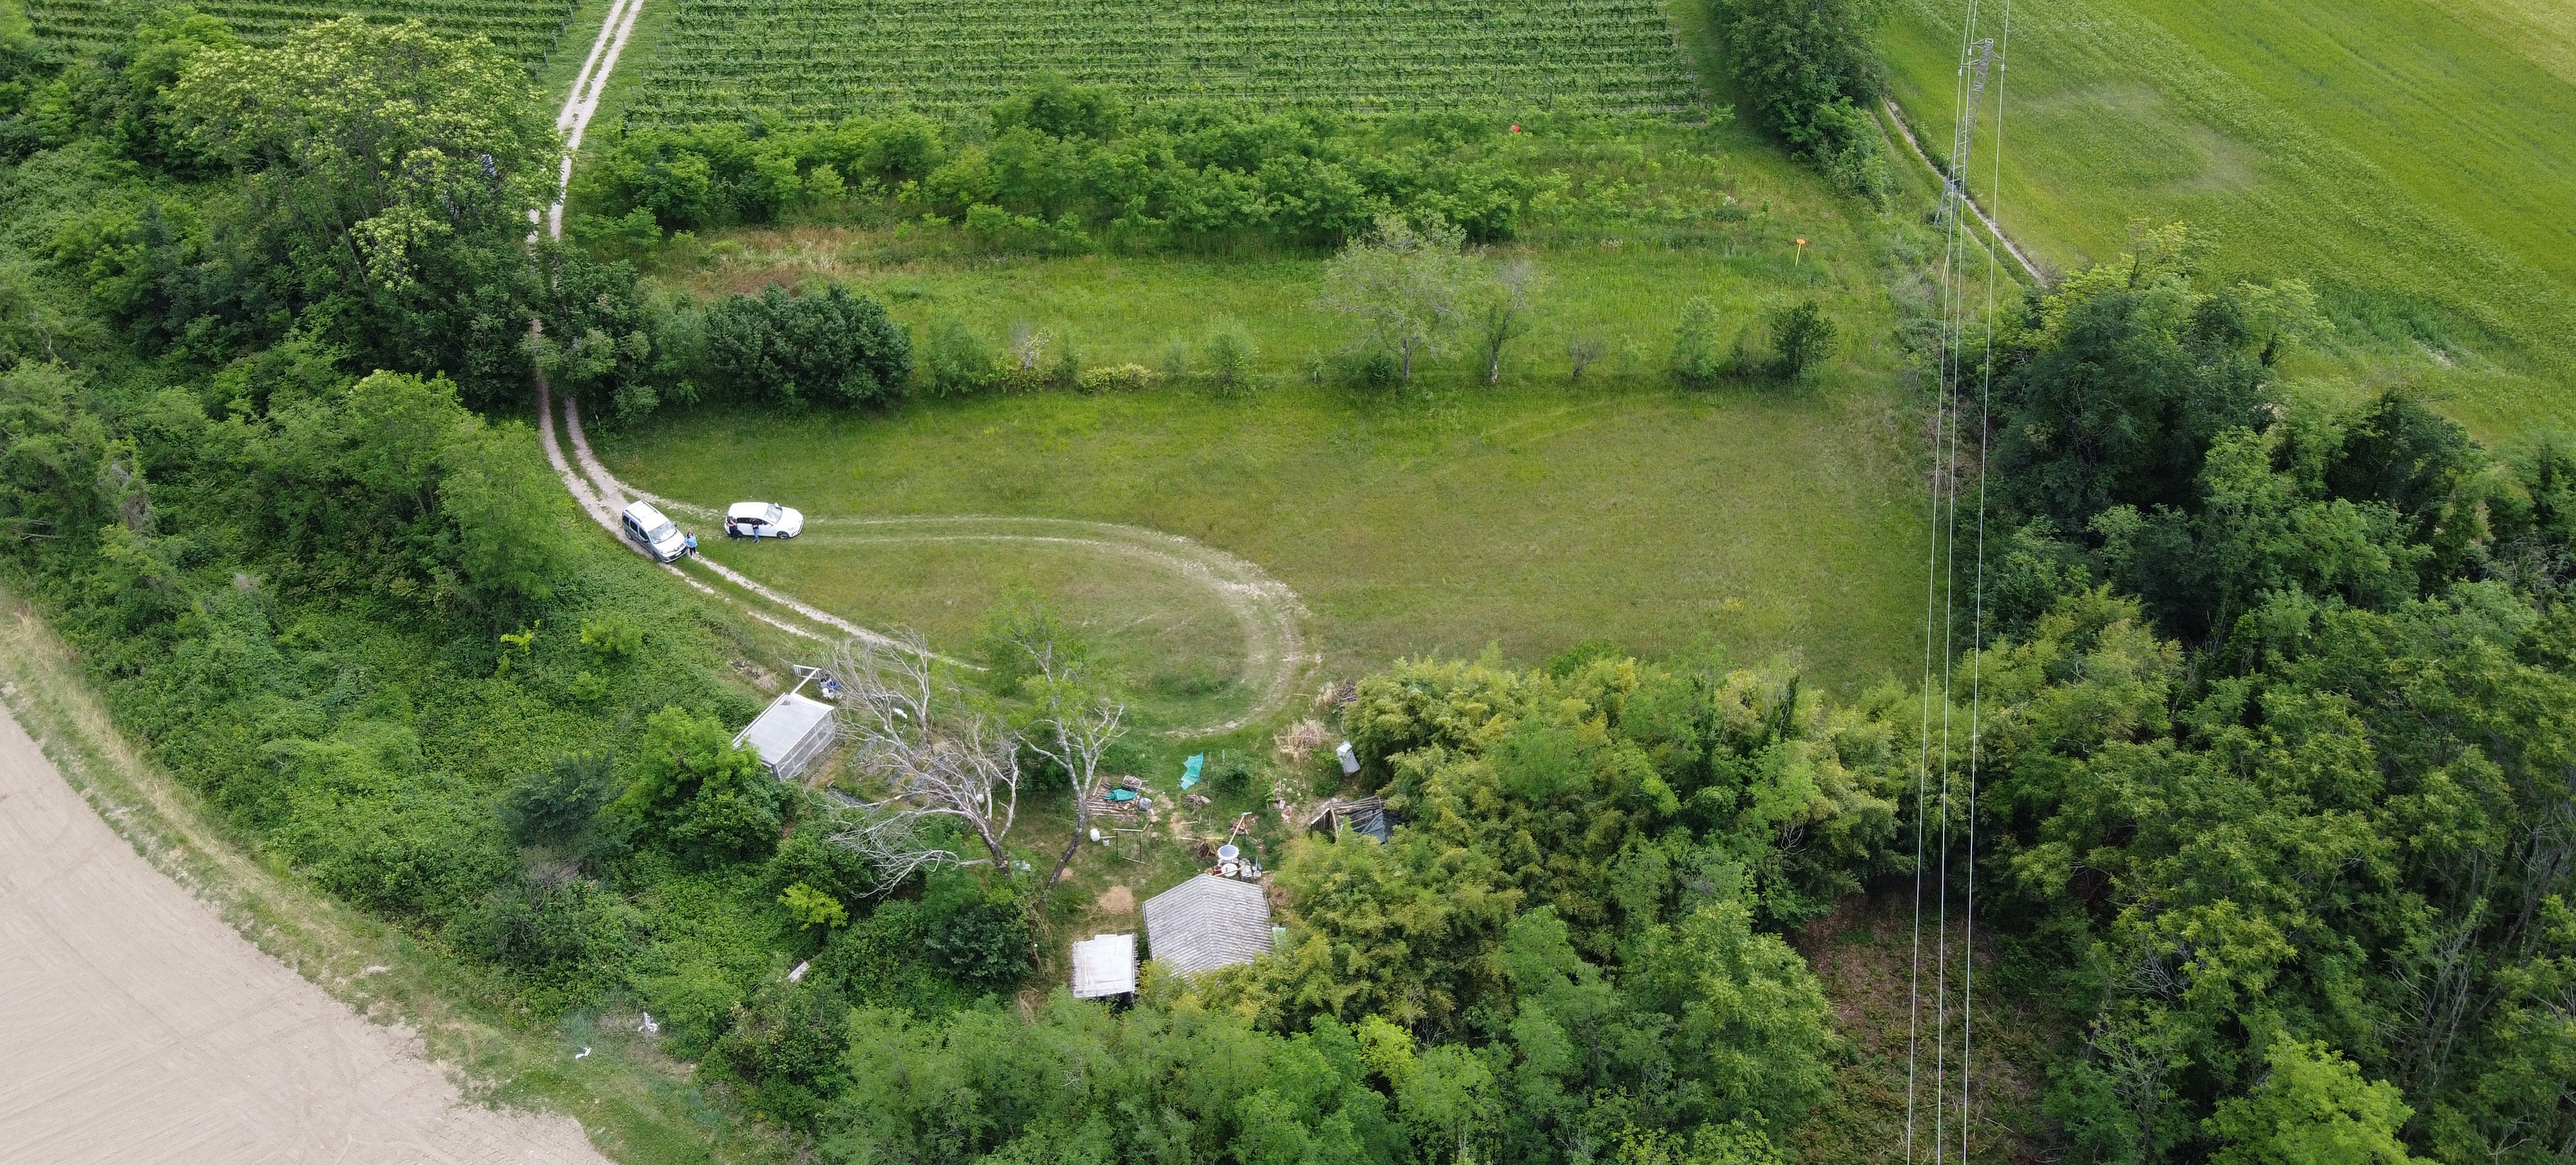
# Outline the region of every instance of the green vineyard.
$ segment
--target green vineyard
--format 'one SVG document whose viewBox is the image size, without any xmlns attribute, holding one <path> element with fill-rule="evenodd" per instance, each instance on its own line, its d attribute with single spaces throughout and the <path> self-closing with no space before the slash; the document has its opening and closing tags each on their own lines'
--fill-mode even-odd
<svg viewBox="0 0 2576 1165">
<path fill-rule="evenodd" d="M 545 59 L 557 46 L 572 13 L 572 0 L 197 0 L 197 10 L 222 18 L 247 41 L 272 45 L 296 28 L 354 13 L 375 20 L 397 21 L 414 17 L 440 33 L 487 36 L 501 51 L 532 65 Z M 133 5 L 115 0 L 28 0 L 26 10 L 36 33 L 66 47 L 101 50 L 122 42 L 133 24 Z"/>
<path fill-rule="evenodd" d="M 653 46 L 647 81 L 630 116 L 639 123 L 704 123 L 763 108 L 806 120 L 907 107 L 931 112 L 973 106 L 1002 97 L 1042 70 L 1116 88 L 1137 101 L 1208 100 L 1377 112 L 1459 104 L 1620 112 L 1683 109 L 1698 102 L 1698 89 L 1678 49 L 1662 0 L 1547 0 L 1518 4 L 1463 0 L 678 0 L 674 15 Z"/>
</svg>

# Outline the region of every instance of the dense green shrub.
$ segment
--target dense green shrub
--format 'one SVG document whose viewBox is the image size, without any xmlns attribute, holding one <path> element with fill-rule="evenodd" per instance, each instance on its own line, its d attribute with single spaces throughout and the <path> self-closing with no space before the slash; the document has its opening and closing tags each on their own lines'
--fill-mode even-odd
<svg viewBox="0 0 2576 1165">
<path fill-rule="evenodd" d="M 551 765 L 525 773 L 504 792 L 500 815 L 513 841 L 520 845 L 548 845 L 578 848 L 600 830 L 599 813 L 623 789 L 615 773 L 613 752 L 571 754 L 556 759 Z"/>
<path fill-rule="evenodd" d="M 755 751 L 733 745 L 731 732 L 715 719 L 668 706 L 646 718 L 644 734 L 636 749 L 635 775 L 609 809 L 681 855 L 701 863 L 716 864 L 761 859 L 775 852 L 790 799 L 784 786 L 768 774 Z"/>
<path fill-rule="evenodd" d="M 973 878 L 953 873 L 933 878 L 923 903 L 921 951 L 930 964 L 970 988 L 999 991 L 1016 985 L 1029 970 L 1032 936 L 1028 916 L 1019 895 L 1006 886 L 989 886 Z"/>
<path fill-rule="evenodd" d="M 847 1089 L 852 1074 L 846 1060 L 850 1008 L 838 991 L 826 983 L 803 986 L 781 983 L 767 986 L 737 1010 L 708 1062 L 731 1073 L 744 1087 L 738 1102 L 756 1117 L 791 1128 L 810 1131 L 827 1106 Z"/>
<path fill-rule="evenodd" d="M 516 877 L 517 863 L 497 823 L 454 776 L 426 768 L 416 735 L 396 725 L 362 721 L 345 724 L 328 739 L 280 741 L 269 749 L 285 788 L 283 817 L 269 832 L 269 844 L 329 891 L 363 907 L 440 922 L 465 912 L 490 886 Z"/>
<path fill-rule="evenodd" d="M 772 894 L 783 893 L 790 885 L 803 884 L 846 904 L 868 900 L 879 887 L 877 873 L 856 851 L 828 840 L 834 826 L 827 814 L 805 814 L 769 860 L 766 884 Z"/>
<path fill-rule="evenodd" d="M 1719 316 L 1714 302 L 1705 297 L 1694 297 L 1684 304 L 1680 321 L 1676 328 L 1670 370 L 1675 380 L 1687 387 L 1706 388 L 1715 385 L 1728 369 L 1728 359 L 1720 353 Z"/>
<path fill-rule="evenodd" d="M 1220 317 L 1202 345 L 1208 382 L 1221 392 L 1234 393 L 1251 387 L 1251 367 L 1257 354 L 1256 346 L 1240 322 L 1229 317 Z"/>
<path fill-rule="evenodd" d="M 736 294 L 708 307 L 702 326 L 711 382 L 740 399 L 821 400 L 850 405 L 885 404 L 904 395 L 913 369 L 910 334 L 892 322 L 875 299 L 855 295 L 837 283 L 816 295 L 794 296 L 773 284 L 758 297 Z"/>
<path fill-rule="evenodd" d="M 485 894 L 474 906 L 449 920 L 442 934 L 453 947 L 507 969 L 528 989 L 545 993 L 548 1008 L 590 999 L 619 984 L 643 922 L 641 914 L 622 897 L 591 881 L 569 879 L 552 884 L 511 880 Z"/>
<path fill-rule="evenodd" d="M 1766 315 L 1765 324 L 1773 354 L 1771 372 L 1784 379 L 1798 379 L 1819 363 L 1832 355 L 1838 338 L 1837 324 L 1823 314 L 1820 304 L 1815 299 L 1803 299 L 1776 307 Z"/>
<path fill-rule="evenodd" d="M 941 317 L 930 324 L 926 355 L 929 387 L 934 394 L 946 397 L 970 396 L 998 385 L 1003 378 L 999 350 L 982 330 L 952 317 Z"/>
<path fill-rule="evenodd" d="M 1871 52 L 1868 36 L 1879 10 L 1870 0 L 1709 0 L 1712 27 L 1740 93 L 1765 125 L 1826 173 L 1845 192 L 1881 202 L 1889 195 L 1890 181 L 1880 147 L 1880 130 L 1869 109 L 1881 95 L 1885 73 Z"/>
<path fill-rule="evenodd" d="M 1128 111 L 1108 92 L 1047 79 L 995 107 L 983 123 L 942 128 L 910 115 L 886 121 L 855 118 L 836 127 L 708 126 L 686 131 L 635 129 L 613 135 L 575 177 L 574 203 L 593 235 L 640 208 L 668 229 L 769 221 L 793 208 L 858 199 L 960 218 L 987 247 L 1052 252 L 1088 251 L 1109 238 L 1124 246 L 1201 245 L 1249 235 L 1307 247 L 1336 246 L 1390 211 L 1436 216 L 1461 226 L 1472 242 L 1510 239 L 1531 191 L 1530 181 L 1500 156 L 1507 130 L 1502 118 L 1433 117 L 1368 120 L 1318 112 L 1261 115 L 1231 106 L 1162 106 Z"/>
</svg>

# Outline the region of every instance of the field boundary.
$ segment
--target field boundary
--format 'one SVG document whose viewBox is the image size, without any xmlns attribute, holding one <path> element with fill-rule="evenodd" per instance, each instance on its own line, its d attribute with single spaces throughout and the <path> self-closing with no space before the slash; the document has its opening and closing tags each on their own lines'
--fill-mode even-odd
<svg viewBox="0 0 2576 1165">
<path fill-rule="evenodd" d="M 1993 239 L 1999 242 L 2031 279 L 2045 288 L 2051 281 L 2011 238 L 2000 230 L 1998 223 L 1976 201 L 1969 190 L 1959 189 L 1959 198 Z M 1937 182 L 1946 187 L 1950 185 L 1950 179 L 1921 146 L 1904 114 L 1893 100 L 1883 100 L 1882 104 L 1910 152 L 1932 172 Z"/>
</svg>

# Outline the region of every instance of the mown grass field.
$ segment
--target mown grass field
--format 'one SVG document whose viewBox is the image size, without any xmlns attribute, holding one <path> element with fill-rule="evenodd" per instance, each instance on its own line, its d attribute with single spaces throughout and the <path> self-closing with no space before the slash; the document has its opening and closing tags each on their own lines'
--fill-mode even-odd
<svg viewBox="0 0 2576 1165">
<path fill-rule="evenodd" d="M 1923 538 L 1912 379 L 1891 337 L 1919 231 L 1836 200 L 1740 126 L 1719 126 L 1635 170 L 1724 182 L 1753 214 L 1742 224 L 1677 233 L 1657 226 L 1552 228 L 1492 258 L 1528 258 L 1546 274 L 1534 329 L 1509 349 L 1502 385 L 1485 387 L 1464 350 L 1429 363 L 1414 389 L 1373 394 L 1316 383 L 1314 367 L 1360 341 L 1355 326 L 1314 306 L 1326 260 L 1315 254 L 1031 257 L 972 253 L 947 228 L 820 223 L 727 231 L 655 260 L 655 279 L 703 297 L 832 279 L 879 298 L 918 336 L 943 316 L 976 325 L 997 341 L 1020 329 L 1051 336 L 1050 365 L 1070 343 L 1083 365 L 1161 364 L 1175 341 L 1195 352 L 1221 317 L 1239 321 L 1258 346 L 1257 391 L 1228 399 L 1195 382 L 1100 396 L 1056 393 L 911 403 L 891 415 L 675 407 L 599 442 L 611 469 L 642 488 L 703 504 L 772 497 L 820 516 L 999 514 L 1115 521 L 1191 537 L 1256 563 L 1301 595 L 1328 672 L 1345 676 L 1409 653 L 1475 654 L 1490 646 L 1525 664 L 1596 637 L 1654 655 L 1712 638 L 1742 662 L 1795 651 L 1821 680 L 1846 687 L 1910 671 L 1920 634 Z M 952 646 L 1009 587 L 1031 586 L 1094 629 L 1168 720 L 1220 718 L 1249 697 L 1234 684 L 1242 633 L 1220 605 L 1150 568 L 1081 551 L 1006 544 L 864 540 L 824 525 L 799 544 L 711 548 L 739 569 L 867 625 L 911 625 Z M 1766 307 L 1814 295 L 1842 327 L 1838 357 L 1803 385 L 1755 381 L 1703 394 L 1676 391 L 1664 372 L 1683 303 L 1700 294 L 1715 301 L 1727 332 L 1752 329 Z M 1566 352 L 1574 339 L 1597 341 L 1604 356 L 1575 384 Z"/>
<path fill-rule="evenodd" d="M 785 499 L 817 515 L 1026 513 L 1129 523 L 1193 537 L 1256 562 L 1301 594 L 1328 671 L 1345 676 L 1412 652 L 1469 655 L 1494 645 L 1508 658 L 1531 662 L 1590 637 L 1657 654 L 1712 636 L 1740 660 L 1797 650 L 1823 679 L 1846 686 L 1901 671 L 1920 605 L 1921 516 L 1903 449 L 1903 413 L 1876 380 L 1790 395 L 1737 390 L 1696 396 L 1643 386 L 1577 391 L 1525 384 L 1490 393 L 1449 390 L 1387 403 L 1291 384 L 1243 401 L 1217 401 L 1189 388 L 1104 396 L 1052 395 L 911 406 L 890 417 L 710 410 L 674 417 L 609 441 L 602 453 L 619 475 L 655 491 L 712 504 L 751 495 Z M 1225 701 L 1240 635 L 1212 600 L 1146 568 L 1020 545 L 840 545 L 823 526 L 805 541 L 719 550 L 741 569 L 856 619 L 920 627 L 938 644 L 957 644 L 1007 586 L 1032 586 L 1108 642 L 1148 692 L 1170 702 Z"/>
<path fill-rule="evenodd" d="M 2005 229 L 2062 269 L 2117 255 L 2132 220 L 2187 221 L 2216 245 L 2208 263 L 2225 274 L 2305 276 L 2322 292 L 2339 328 L 2327 351 L 2292 364 L 2298 378 L 2352 395 L 2395 383 L 2416 383 L 2484 438 L 2576 424 L 2576 205 L 2576 10 L 2530 0 L 2472 0 L 2437 6 L 2405 0 L 2025 0 L 2012 11 L 2010 67 L 2005 85 L 2001 191 L 1992 191 L 1991 153 L 1973 167 L 1981 200 L 1999 194 Z M 1913 120 L 1946 144 L 1958 43 L 1957 5 L 1911 0 L 1898 8 L 1880 38 L 1899 100 Z"/>
</svg>

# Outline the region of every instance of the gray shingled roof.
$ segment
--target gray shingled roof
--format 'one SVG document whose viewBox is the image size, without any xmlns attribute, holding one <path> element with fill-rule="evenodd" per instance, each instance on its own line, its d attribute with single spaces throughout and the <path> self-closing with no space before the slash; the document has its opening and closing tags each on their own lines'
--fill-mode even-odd
<svg viewBox="0 0 2576 1165">
<path fill-rule="evenodd" d="M 1259 885 L 1230 878 L 1200 874 L 1145 902 L 1144 913 L 1152 959 L 1168 969 L 1186 975 L 1250 961 L 1271 950 L 1272 936 L 1266 895 Z"/>
</svg>

